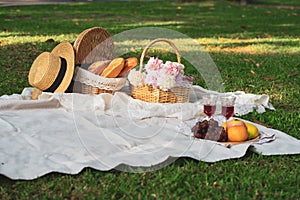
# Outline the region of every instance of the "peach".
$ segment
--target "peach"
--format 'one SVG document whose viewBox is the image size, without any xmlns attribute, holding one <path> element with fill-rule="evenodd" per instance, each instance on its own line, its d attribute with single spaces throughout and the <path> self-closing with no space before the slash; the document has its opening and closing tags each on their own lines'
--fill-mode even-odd
<svg viewBox="0 0 300 200">
<path fill-rule="evenodd" d="M 248 138 L 248 132 L 246 124 L 242 121 L 237 119 L 234 119 L 227 122 L 222 124 L 222 125 L 225 129 L 227 133 L 228 137 L 228 141 L 235 142 L 239 142 L 246 141 Z"/>
</svg>

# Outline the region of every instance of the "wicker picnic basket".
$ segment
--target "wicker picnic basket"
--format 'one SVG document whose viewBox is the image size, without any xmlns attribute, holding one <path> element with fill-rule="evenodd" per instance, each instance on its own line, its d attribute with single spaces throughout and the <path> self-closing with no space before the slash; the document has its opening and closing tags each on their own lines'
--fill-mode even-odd
<svg viewBox="0 0 300 200">
<path fill-rule="evenodd" d="M 95 62 L 99 61 L 112 60 L 114 57 L 114 45 L 111 37 L 108 31 L 103 28 L 99 27 L 92 27 L 94 28 L 87 29 L 80 33 L 74 43 L 73 46 L 75 53 L 75 66 L 76 64 L 75 74 L 73 80 L 73 92 L 76 92 L 86 94 L 97 95 L 101 93 L 113 93 L 121 89 L 125 86 L 126 81 L 126 77 L 118 78 L 107 78 L 96 75 L 86 70 L 89 66 Z"/>
<path fill-rule="evenodd" d="M 130 83 L 131 94 L 133 98 L 148 102 L 159 103 L 180 103 L 189 102 L 190 85 L 188 84 L 180 86 L 172 87 L 173 88 L 167 90 L 163 90 L 159 88 L 155 88 L 151 85 L 144 84 L 143 86 L 135 86 L 131 84 Z M 143 69 L 143 63 L 145 55 L 148 49 L 154 44 L 160 42 L 164 42 L 168 44 L 172 47 L 175 52 L 177 56 L 177 62 L 180 63 L 180 55 L 176 46 L 170 40 L 163 38 L 157 38 L 149 43 L 145 48 L 142 53 L 140 59 L 140 65 L 139 72 L 142 73 Z"/>
<path fill-rule="evenodd" d="M 109 60 L 113 59 L 114 55 L 114 44 L 111 36 L 107 30 L 101 27 L 92 27 L 94 28 L 90 28 L 83 31 L 79 34 L 74 42 L 73 46 L 75 53 L 75 65 L 78 66 L 85 67 L 97 61 L 105 60 Z"/>
<path fill-rule="evenodd" d="M 77 92 L 85 94 L 97 95 L 103 93 L 108 93 L 112 94 L 115 92 L 120 90 L 125 86 L 126 82 L 126 77 L 120 78 L 107 78 L 96 75 L 86 70 L 76 66 L 74 80 L 75 82 L 73 88 L 75 92 Z"/>
</svg>

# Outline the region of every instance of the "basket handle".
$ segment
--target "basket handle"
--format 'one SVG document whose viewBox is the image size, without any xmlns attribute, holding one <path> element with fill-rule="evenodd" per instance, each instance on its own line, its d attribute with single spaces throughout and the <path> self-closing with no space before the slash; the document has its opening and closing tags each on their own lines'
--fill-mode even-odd
<svg viewBox="0 0 300 200">
<path fill-rule="evenodd" d="M 154 44 L 158 42 L 165 42 L 169 44 L 174 50 L 177 56 L 177 60 L 179 64 L 180 62 L 180 55 L 178 50 L 174 43 L 169 40 L 165 38 L 158 38 L 152 41 L 146 46 L 141 55 L 140 60 L 140 67 L 139 71 L 141 72 L 143 68 L 143 65 L 144 57 L 148 49 Z"/>
</svg>

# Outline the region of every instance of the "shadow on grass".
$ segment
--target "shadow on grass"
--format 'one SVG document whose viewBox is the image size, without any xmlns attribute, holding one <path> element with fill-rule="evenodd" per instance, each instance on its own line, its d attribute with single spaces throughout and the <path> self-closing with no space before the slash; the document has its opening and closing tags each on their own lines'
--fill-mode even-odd
<svg viewBox="0 0 300 200">
<path fill-rule="evenodd" d="M 152 26 L 173 29 L 193 37 L 255 37 L 259 37 L 265 34 L 274 35 L 298 36 L 299 31 L 298 26 L 299 22 L 293 14 L 289 15 L 290 11 L 251 6 L 246 7 L 234 4 L 224 1 L 182 3 L 165 1 L 167 2 L 110 2 L 82 3 L 80 4 L 74 3 L 63 5 L 53 5 L 33 6 L 13 7 L 1 8 L 0 16 L 3 20 L 0 27 L 11 35 L 20 36 L 24 34 L 33 36 L 38 35 L 57 35 L 79 33 L 85 29 L 96 26 L 100 26 L 106 28 L 112 35 L 132 28 Z M 285 24 L 292 24 L 291 27 L 281 27 Z M 266 14 L 267 10 L 273 14 Z"/>
<path fill-rule="evenodd" d="M 139 167 L 140 171 L 130 172 L 131 167 L 123 165 L 119 166 L 115 169 L 104 171 L 99 170 L 88 167 L 83 168 L 81 171 L 76 174 L 71 174 L 56 172 L 50 172 L 46 174 L 31 180 L 14 180 L 7 177 L 3 175 L 0 175 L 0 187 L 11 188 L 8 190 L 14 190 L 10 187 L 21 187 L 26 184 L 30 183 L 38 185 L 46 182 L 51 184 L 53 182 L 57 182 L 58 179 L 62 179 L 60 184 L 70 184 L 70 181 L 74 183 L 78 181 L 81 182 L 82 177 L 86 177 L 84 179 L 85 184 L 95 184 L 96 180 L 100 181 L 104 179 L 108 181 L 111 179 L 113 180 L 126 176 L 126 177 L 136 179 L 133 181 L 139 181 L 140 176 L 144 176 L 143 174 L 147 173 L 150 178 L 166 171 L 178 171 L 179 168 L 182 173 L 191 173 L 193 174 L 201 172 L 199 175 L 204 171 L 207 171 L 209 173 L 214 173 L 215 170 L 225 169 L 229 166 L 238 164 L 242 168 L 247 167 L 247 163 L 250 170 L 253 166 L 271 168 L 273 167 L 273 161 L 278 161 L 278 165 L 280 165 L 286 161 L 293 161 L 290 163 L 296 164 L 297 159 L 299 159 L 299 155 L 287 155 L 281 156 L 277 155 L 269 156 L 265 156 L 248 150 L 243 157 L 239 158 L 231 159 L 224 160 L 210 163 L 196 160 L 188 157 L 184 157 L 178 158 L 172 163 L 168 165 L 161 167 L 156 170 L 150 170 L 146 167 L 144 168 L 140 168 Z M 121 171 L 117 169 L 118 169 L 126 167 L 127 171 Z"/>
<path fill-rule="evenodd" d="M 28 80 L 28 74 L 32 63 L 37 56 L 44 51 L 50 51 L 57 43 L 47 43 L 22 43 L 10 45 L 5 45 L 1 46 L 0 51 L 0 58 L 1 62 L 0 73 L 0 81 L 1 79 L 0 86 L 1 90 L 0 91 L 0 95 L 17 93 L 21 93 L 24 87 L 29 87 Z"/>
<path fill-rule="evenodd" d="M 291 0 L 287 0 L 283 1 L 279 0 L 253 0 L 252 3 L 252 4 L 257 5 L 263 5 L 279 7 L 288 8 L 294 8 L 299 6 L 298 10 L 299 8 L 300 10 L 300 3 L 299 1 Z"/>
<path fill-rule="evenodd" d="M 279 84 L 280 87 L 296 88 L 295 82 L 296 84 L 297 75 L 292 76 L 291 73 L 296 72 L 297 74 L 299 68 L 298 53 L 272 53 L 264 52 L 251 55 L 237 51 L 233 52 L 213 51 L 209 53 L 216 65 L 220 71 L 226 87 L 235 90 L 244 90 L 245 92 L 256 93 L 263 93 L 275 83 Z M 27 76 L 32 63 L 37 56 L 44 51 L 50 51 L 59 43 L 54 41 L 55 42 L 45 42 L 23 43 L 7 45 L 3 45 L 0 49 L 1 69 L 0 67 L 1 88 L 0 95 L 16 93 L 20 93 L 24 87 L 28 87 Z M 249 45 L 259 46 L 272 45 L 276 48 L 283 46 L 288 49 L 296 47 L 300 43 L 297 41 L 260 41 L 254 42 L 242 42 L 238 43 L 234 42 L 218 43 L 208 43 L 208 45 L 213 46 L 220 47 L 220 50 L 227 48 L 237 49 Z M 183 62 L 186 66 L 186 74 L 196 77 L 195 84 L 205 87 L 205 83 L 196 69 L 183 58 Z M 140 51 L 128 52 L 130 56 L 140 57 Z M 235 73 L 232 73 L 234 68 L 238 66 L 239 70 Z M 269 82 L 263 79 L 267 77 L 271 78 Z M 123 48 L 121 44 L 117 48 Z M 257 68 L 257 62 L 261 66 Z M 240 80 L 242 73 L 244 78 Z M 256 87 L 249 87 L 249 85 L 253 85 Z M 256 74 L 251 73 L 252 69 Z"/>
<path fill-rule="evenodd" d="M 118 177 L 122 173 L 127 173 L 138 174 L 146 172 L 150 173 L 163 170 L 168 167 L 175 168 L 188 168 L 192 165 L 198 165 L 205 168 L 208 167 L 221 164 L 221 165 L 232 162 L 236 162 L 238 160 L 243 160 L 256 159 L 262 156 L 257 154 L 250 151 L 247 151 L 243 158 L 241 158 L 226 160 L 221 161 L 212 163 L 208 163 L 200 161 L 187 157 L 176 158 L 172 158 L 173 162 L 168 165 L 158 166 L 160 165 L 154 166 L 157 169 L 152 171 L 153 167 L 145 167 L 133 168 L 129 166 L 123 165 L 117 166 L 116 169 L 113 169 L 106 171 L 97 170 L 89 167 L 84 168 L 77 174 L 70 174 L 55 172 L 51 172 L 41 176 L 35 179 L 29 180 L 29 181 L 33 181 L 37 179 L 41 179 L 49 181 L 54 181 L 58 178 L 65 176 L 74 176 L 74 178 L 82 176 L 85 176 L 85 174 L 96 174 L 99 178 L 107 173 L 111 173 Z M 12 186 L 17 183 L 27 182 L 28 180 L 22 180 L 24 179 L 16 180 L 12 179 L 4 175 L 0 175 L 0 186 Z M 121 171 L 117 169 L 126 169 Z"/>
</svg>

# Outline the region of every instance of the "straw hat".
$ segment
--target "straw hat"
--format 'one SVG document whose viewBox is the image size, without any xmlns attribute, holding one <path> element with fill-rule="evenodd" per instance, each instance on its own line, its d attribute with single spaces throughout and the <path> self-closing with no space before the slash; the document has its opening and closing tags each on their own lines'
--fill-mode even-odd
<svg viewBox="0 0 300 200">
<path fill-rule="evenodd" d="M 69 86 L 73 77 L 74 71 L 74 67 L 75 55 L 73 47 L 70 42 L 64 42 L 59 44 L 53 49 L 51 53 L 49 52 L 44 52 L 39 55 L 34 61 L 29 72 L 28 78 L 29 84 L 35 88 L 32 95 L 32 99 L 37 99 L 38 95 L 43 91 L 50 92 L 65 92 Z"/>
</svg>

